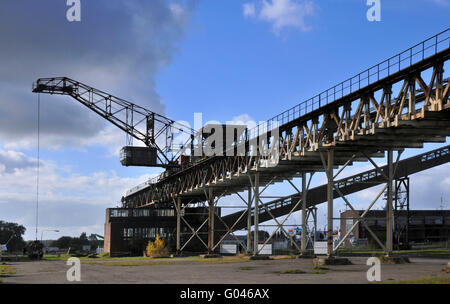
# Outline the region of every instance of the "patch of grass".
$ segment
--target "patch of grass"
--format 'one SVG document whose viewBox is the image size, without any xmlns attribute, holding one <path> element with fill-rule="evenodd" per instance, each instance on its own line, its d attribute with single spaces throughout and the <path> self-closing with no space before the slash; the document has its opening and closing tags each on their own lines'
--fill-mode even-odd
<svg viewBox="0 0 450 304">
<path fill-rule="evenodd" d="M 395 282 L 380 282 L 377 284 L 450 284 L 450 277 L 425 277 L 427 278 L 423 278 L 416 280 L 399 281 Z"/>
<path fill-rule="evenodd" d="M 251 266 L 244 266 L 239 268 L 241 269 L 239 270 L 252 270 L 255 268 Z"/>
<path fill-rule="evenodd" d="M 97 255 L 99 256 L 97 257 L 102 258 L 109 258 L 109 253 L 108 252 L 104 252 Z"/>
<path fill-rule="evenodd" d="M 150 260 L 148 259 L 150 258 L 141 256 L 135 257 L 109 257 L 108 253 L 98 255 L 95 261 L 127 261 L 131 260 L 136 261 L 143 261 Z M 54 255 L 44 255 L 44 260 L 47 261 L 65 261 L 71 257 L 73 256 L 70 254 L 62 254 L 58 257 Z M 86 256 L 87 257 L 79 257 L 80 261 L 84 262 L 85 261 L 92 261 L 93 259 Z"/>
<path fill-rule="evenodd" d="M 16 268 L 13 267 L 13 266 L 6 264 L 2 264 L 4 265 L 0 265 L 0 277 L 5 277 L 10 276 L 16 274 Z"/>
<path fill-rule="evenodd" d="M 248 257 L 224 257 L 220 259 L 205 259 L 198 257 L 180 258 L 160 259 L 144 258 L 146 257 L 133 260 L 127 258 L 102 260 L 101 258 L 97 259 L 94 261 L 84 261 L 85 264 L 95 264 L 105 266 L 147 266 L 168 265 L 177 264 L 200 265 L 220 264 L 233 263 L 240 263 L 249 261 Z"/>
<path fill-rule="evenodd" d="M 280 271 L 280 274 L 302 274 L 306 273 L 305 271 L 298 269 L 293 269 L 289 270 L 286 270 Z"/>
</svg>

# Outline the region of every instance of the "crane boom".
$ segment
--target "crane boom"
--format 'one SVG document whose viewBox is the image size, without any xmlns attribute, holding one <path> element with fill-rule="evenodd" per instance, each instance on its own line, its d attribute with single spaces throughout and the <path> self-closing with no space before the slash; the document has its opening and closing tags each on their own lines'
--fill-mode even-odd
<svg viewBox="0 0 450 304">
<path fill-rule="evenodd" d="M 122 130 L 127 133 L 127 147 L 124 147 L 121 154 L 121 160 L 127 159 L 127 157 L 138 158 L 137 162 L 121 162 L 126 166 L 130 165 L 168 168 L 173 167 L 177 167 L 177 158 L 180 156 L 176 153 L 172 153 L 173 143 L 175 133 L 183 133 L 187 134 L 191 137 L 194 133 L 192 129 L 154 112 L 125 100 L 66 77 L 55 77 L 53 78 L 40 78 L 33 85 L 33 93 L 40 93 L 64 95 L 70 96 Z M 146 148 L 142 147 L 131 147 L 133 138 L 145 144 Z"/>
</svg>

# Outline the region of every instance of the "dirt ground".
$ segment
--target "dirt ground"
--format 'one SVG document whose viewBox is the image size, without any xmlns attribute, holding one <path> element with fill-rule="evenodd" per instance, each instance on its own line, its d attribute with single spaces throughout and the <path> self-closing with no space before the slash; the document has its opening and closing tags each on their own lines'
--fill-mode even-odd
<svg viewBox="0 0 450 304">
<path fill-rule="evenodd" d="M 367 284 L 366 274 L 369 268 L 366 264 L 367 258 L 351 257 L 353 265 L 337 266 L 325 266 L 328 268 L 314 273 L 311 259 L 286 259 L 274 260 L 242 261 L 234 263 L 223 263 L 211 261 L 212 264 L 191 264 L 188 260 L 176 259 L 175 263 L 166 265 L 126 266 L 111 266 L 112 262 L 108 262 L 109 266 L 101 261 L 95 262 L 82 261 L 81 268 L 81 283 L 88 284 L 102 283 L 107 284 L 196 284 L 200 283 L 205 284 L 300 284 L 308 283 L 317 284 L 329 283 Z M 73 284 L 66 279 L 66 273 L 69 268 L 64 261 L 39 261 L 37 262 L 9 262 L 16 270 L 16 274 L 1 278 L 3 284 Z M 381 264 L 381 276 L 382 282 L 392 282 L 410 280 L 415 280 L 427 277 L 449 277 L 450 275 L 442 271 L 449 260 L 436 259 L 412 258 L 410 264 L 391 265 Z M 163 264 L 170 261 L 159 260 L 158 263 Z M 298 273 L 280 273 L 284 271 Z"/>
</svg>

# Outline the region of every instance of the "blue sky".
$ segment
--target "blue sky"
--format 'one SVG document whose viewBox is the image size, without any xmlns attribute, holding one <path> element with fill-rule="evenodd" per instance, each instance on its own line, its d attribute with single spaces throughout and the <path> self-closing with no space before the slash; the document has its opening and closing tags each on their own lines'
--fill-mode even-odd
<svg viewBox="0 0 450 304">
<path fill-rule="evenodd" d="M 68 76 L 146 107 L 176 120 L 186 120 L 192 123 L 194 111 L 202 113 L 204 121 L 213 120 L 224 122 L 243 117 L 259 121 L 267 119 L 448 27 L 450 0 L 436 0 L 381 0 L 381 22 L 369 22 L 365 15 L 369 8 L 364 0 L 328 1 L 307 0 L 179 1 L 130 1 L 82 1 L 82 22 L 69 23 L 65 18 L 67 8 L 63 1 L 4 0 L 0 11 L 0 177 L 0 219 L 18 222 L 27 227 L 26 239 L 34 238 L 36 187 L 36 140 L 37 96 L 31 93 L 31 83 L 39 77 Z M 117 206 L 122 193 L 160 171 L 146 168 L 125 168 L 120 165 L 117 152 L 125 143 L 125 135 L 71 99 L 58 96 L 42 96 L 42 101 L 40 229 L 60 229 L 59 235 L 49 233 L 49 239 L 64 235 L 78 235 L 82 232 L 103 234 L 105 208 Z M 412 203 L 418 208 L 438 208 L 440 196 L 448 197 L 447 165 L 413 177 L 417 193 Z M 289 185 L 278 185 L 269 191 L 286 195 L 293 193 Z M 370 191 L 351 197 L 362 207 L 370 195 Z M 435 178 L 440 181 L 439 188 L 428 189 Z M 324 176 L 315 176 L 314 184 L 323 181 Z M 371 168 L 364 164 L 351 172 Z M 255 9 L 251 14 L 243 8 L 249 5 Z M 414 150 L 405 155 L 412 155 L 423 151 Z M 433 149 L 436 145 L 427 145 L 425 150 Z"/>
</svg>

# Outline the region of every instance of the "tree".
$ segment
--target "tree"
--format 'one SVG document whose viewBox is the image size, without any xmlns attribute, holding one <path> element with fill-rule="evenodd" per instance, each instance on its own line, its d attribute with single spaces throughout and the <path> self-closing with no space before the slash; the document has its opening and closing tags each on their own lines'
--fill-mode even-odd
<svg viewBox="0 0 450 304">
<path fill-rule="evenodd" d="M 89 243 L 89 238 L 88 240 L 86 232 L 85 232 L 81 233 L 81 234 L 79 238 L 81 244 L 84 245 L 88 245 Z"/>
<path fill-rule="evenodd" d="M 11 223 L 0 221 L 0 243 L 5 244 L 9 241 L 8 246 L 8 251 L 13 252 L 20 252 L 26 246 L 26 242 L 23 239 L 23 235 L 27 229 L 25 227 L 16 223 Z"/>
<path fill-rule="evenodd" d="M 149 241 L 147 248 L 146 247 L 147 256 L 152 257 L 163 257 L 168 256 L 169 252 L 164 241 L 165 240 L 160 239 L 159 235 L 157 235 L 156 240 L 153 242 Z"/>
<path fill-rule="evenodd" d="M 69 247 L 74 250 L 82 250 L 83 245 L 91 245 L 91 247 L 94 245 L 87 236 L 88 235 L 85 232 L 81 233 L 80 237 L 73 237 L 65 236 L 61 237 L 57 240 L 52 242 L 50 245 L 52 247 L 57 247 L 63 249 L 68 249 Z"/>
<path fill-rule="evenodd" d="M 58 240 L 51 242 L 50 246 L 53 247 L 57 247 L 63 249 L 67 249 L 73 245 L 73 238 L 68 236 L 62 236 L 64 237 L 60 237 Z"/>
</svg>

